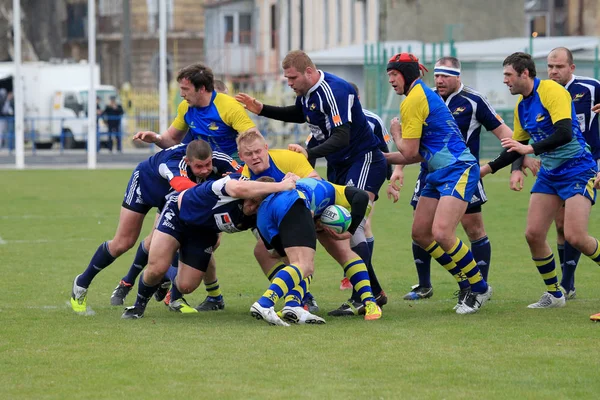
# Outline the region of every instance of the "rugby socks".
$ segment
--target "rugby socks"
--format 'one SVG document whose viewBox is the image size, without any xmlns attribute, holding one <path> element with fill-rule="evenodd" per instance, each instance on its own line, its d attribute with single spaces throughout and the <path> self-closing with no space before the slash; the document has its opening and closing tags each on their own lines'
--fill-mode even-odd
<svg viewBox="0 0 600 400">
<path fill-rule="evenodd" d="M 133 285 L 139 275 L 147 264 L 148 262 L 148 251 L 144 245 L 144 241 L 141 241 L 139 245 L 133 262 L 126 276 L 121 280 L 131 285 Z"/>
<path fill-rule="evenodd" d="M 205 288 L 207 292 L 208 296 L 214 298 L 218 300 L 222 299 L 222 294 L 219 283 L 217 278 L 214 282 L 209 283 L 205 283 Z"/>
<path fill-rule="evenodd" d="M 557 243 L 557 251 L 559 258 L 561 269 L 562 270 L 564 271 L 564 255 L 565 245 L 560 243 Z"/>
<path fill-rule="evenodd" d="M 428 288 L 432 286 L 431 283 L 431 274 L 430 270 L 431 264 L 431 255 L 424 249 L 414 242 L 412 244 L 412 250 L 414 262 L 416 267 L 419 281 L 419 286 Z"/>
<path fill-rule="evenodd" d="M 178 269 L 172 265 L 171 265 L 167 271 L 163 279 L 164 283 L 166 278 L 171 281 L 170 296 L 170 303 L 183 297 L 183 295 L 178 289 L 176 283 L 176 278 L 178 271 Z"/>
<path fill-rule="evenodd" d="M 448 254 L 456 264 L 456 265 L 467 278 L 473 292 L 482 293 L 486 292 L 488 286 L 481 273 L 475 261 L 472 253 L 466 245 L 461 240 L 457 238 L 455 244 L 449 252 Z"/>
<path fill-rule="evenodd" d="M 434 241 L 424 250 L 433 258 L 449 272 L 456 280 L 458 284 L 460 289 L 466 289 L 470 287 L 469 281 L 465 277 L 461 270 L 453 260 L 441 247 L 438 243 Z"/>
<path fill-rule="evenodd" d="M 357 257 L 348 261 L 343 265 L 344 273 L 351 283 L 353 287 L 353 290 L 357 295 L 363 304 L 367 301 L 375 301 L 370 284 L 369 275 L 367 268 L 364 262 L 361 258 Z"/>
<path fill-rule="evenodd" d="M 152 286 L 148 286 L 144 283 L 143 274 L 142 274 L 139 280 L 138 285 L 138 291 L 136 300 L 134 306 L 139 307 L 145 309 L 149 300 L 150 300 L 152 296 L 156 291 L 158 289 L 159 285 Z"/>
<path fill-rule="evenodd" d="M 312 280 L 312 275 L 310 275 L 302 280 L 302 281 L 291 290 L 288 293 L 285 298 L 285 306 L 294 307 L 302 307 L 302 300 L 307 292 L 309 287 Z"/>
<path fill-rule="evenodd" d="M 376 297 L 383 291 L 379 283 L 371 262 L 371 255 L 368 246 L 366 242 L 361 242 L 356 246 L 351 249 L 364 261 L 366 266 L 370 280 L 372 292 Z M 360 295 L 354 290 L 352 294 L 351 299 L 357 302 L 361 301 Z M 346 277 L 350 278 L 346 274 Z"/>
<path fill-rule="evenodd" d="M 262 307 L 267 308 L 273 307 L 278 300 L 285 295 L 303 280 L 304 278 L 301 271 L 295 266 L 290 264 L 282 268 L 274 277 L 271 284 L 268 289 L 258 301 L 258 302 Z"/>
<path fill-rule="evenodd" d="M 487 235 L 486 236 L 471 242 L 471 249 L 473 257 L 483 277 L 486 282 L 488 281 L 488 276 L 491 258 L 491 244 Z"/>
<path fill-rule="evenodd" d="M 533 258 L 537 268 L 544 282 L 547 287 L 547 291 L 555 297 L 559 298 L 563 296 L 562 292 L 559 287 L 558 282 L 557 273 L 556 273 L 554 256 L 552 253 L 548 256 L 543 258 Z"/>
<path fill-rule="evenodd" d="M 109 252 L 108 247 L 108 242 L 103 242 L 98 248 L 92 258 L 88 266 L 84 272 L 78 277 L 77 281 L 77 285 L 86 288 L 88 288 L 95 276 L 101 271 L 108 266 L 113 263 L 116 258 L 112 256 Z"/>
<path fill-rule="evenodd" d="M 270 282 L 272 282 L 274 278 L 279 271 L 285 267 L 285 263 L 278 261 L 270 270 L 267 274 L 267 277 Z"/>
<path fill-rule="evenodd" d="M 600 247 L 599 242 L 596 238 L 596 249 L 594 253 L 587 257 L 589 257 L 590 258 L 599 265 L 600 265 Z"/>
<path fill-rule="evenodd" d="M 561 281 L 561 285 L 565 290 L 569 291 L 575 289 L 574 284 L 574 279 L 575 271 L 577 267 L 581 254 L 582 253 L 567 242 L 565 242 L 564 247 L 564 262 L 562 265 L 562 269 L 563 273 Z"/>
</svg>

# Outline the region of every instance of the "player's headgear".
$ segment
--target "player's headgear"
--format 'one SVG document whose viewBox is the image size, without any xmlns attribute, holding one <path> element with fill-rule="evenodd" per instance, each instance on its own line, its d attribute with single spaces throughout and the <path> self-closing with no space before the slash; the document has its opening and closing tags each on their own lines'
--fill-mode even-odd
<svg viewBox="0 0 600 400">
<path fill-rule="evenodd" d="M 405 81 L 404 92 L 406 94 L 411 84 L 417 79 L 421 78 L 421 71 L 428 71 L 419 61 L 417 57 L 410 53 L 399 53 L 390 58 L 387 65 L 387 71 L 392 70 L 396 70 L 401 73 Z"/>
</svg>

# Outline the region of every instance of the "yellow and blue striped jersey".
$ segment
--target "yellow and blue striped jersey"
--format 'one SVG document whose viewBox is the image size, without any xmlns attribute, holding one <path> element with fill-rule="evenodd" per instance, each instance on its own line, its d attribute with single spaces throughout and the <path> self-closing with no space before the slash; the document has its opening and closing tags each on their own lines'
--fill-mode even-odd
<svg viewBox="0 0 600 400">
<path fill-rule="evenodd" d="M 259 174 L 255 174 L 245 165 L 242 172 L 242 175 L 253 180 L 255 180 L 263 176 L 267 176 L 271 177 L 277 181 L 281 181 L 289 171 L 303 178 L 307 177 L 314 169 L 303 155 L 299 153 L 285 149 L 274 149 L 272 150 L 268 150 L 270 167 Z"/>
<path fill-rule="evenodd" d="M 555 132 L 554 123 L 566 119 L 571 119 L 572 130 L 573 134 L 570 142 L 551 151 L 540 155 L 542 169 L 550 175 L 562 174 L 562 165 L 571 160 L 589 156 L 590 161 L 592 159 L 589 147 L 583 138 L 570 94 L 563 86 L 551 80 L 540 80 L 537 76 L 534 80 L 534 85 L 532 95 L 526 97 L 520 96 L 515 107 L 514 116 L 514 130 L 513 139 L 520 141 L 532 140 L 537 142 L 546 138 Z"/>
<path fill-rule="evenodd" d="M 419 154 L 425 159 L 429 172 L 444 168 L 459 162 L 473 163 L 477 161 L 470 152 L 452 114 L 440 96 L 425 85 L 419 78 L 400 106 L 400 111 L 402 126 L 402 137 L 406 139 L 420 139 Z"/>
<path fill-rule="evenodd" d="M 237 147 L 236 140 L 237 134 L 245 131 L 256 126 L 254 122 L 250 119 L 242 105 L 233 98 L 225 94 L 214 91 L 209 105 L 205 107 L 192 107 L 184 100 L 179 104 L 176 117 L 172 124 L 177 129 L 182 131 L 189 130 L 182 143 L 188 143 L 199 138 L 208 142 L 214 151 L 219 151 L 228 155 L 237 157 Z"/>
</svg>

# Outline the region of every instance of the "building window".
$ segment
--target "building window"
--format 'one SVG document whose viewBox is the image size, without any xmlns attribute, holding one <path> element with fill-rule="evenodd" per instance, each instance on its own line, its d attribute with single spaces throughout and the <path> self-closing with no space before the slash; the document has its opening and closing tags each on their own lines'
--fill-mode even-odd
<svg viewBox="0 0 600 400">
<path fill-rule="evenodd" d="M 234 43 L 234 16 L 230 15 L 228 15 L 224 17 L 225 29 L 225 35 L 224 42 L 227 43 Z"/>
<path fill-rule="evenodd" d="M 252 32 L 251 28 L 252 18 L 251 14 L 239 14 L 239 44 L 252 44 Z"/>
</svg>

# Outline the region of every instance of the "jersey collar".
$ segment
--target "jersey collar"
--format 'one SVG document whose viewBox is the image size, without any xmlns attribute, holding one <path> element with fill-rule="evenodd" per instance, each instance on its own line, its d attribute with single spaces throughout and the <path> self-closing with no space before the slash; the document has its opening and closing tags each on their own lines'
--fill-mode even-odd
<svg viewBox="0 0 600 400">
<path fill-rule="evenodd" d="M 574 82 L 575 78 L 575 75 L 572 75 L 572 77 L 570 81 L 565 85 L 565 88 L 568 89 L 570 85 Z"/>
<path fill-rule="evenodd" d="M 311 87 L 305 95 L 304 98 L 308 101 L 312 92 L 316 90 L 321 84 L 324 80 L 324 72 L 321 70 L 317 70 L 320 74 L 319 80 L 317 82 L 313 87 Z"/>
<path fill-rule="evenodd" d="M 452 93 L 447 97 L 445 101 L 446 105 L 450 105 L 449 104 L 453 97 L 454 97 L 460 93 L 464 89 L 464 85 L 461 81 L 461 84 L 457 91 L 456 91 Z"/>
</svg>

